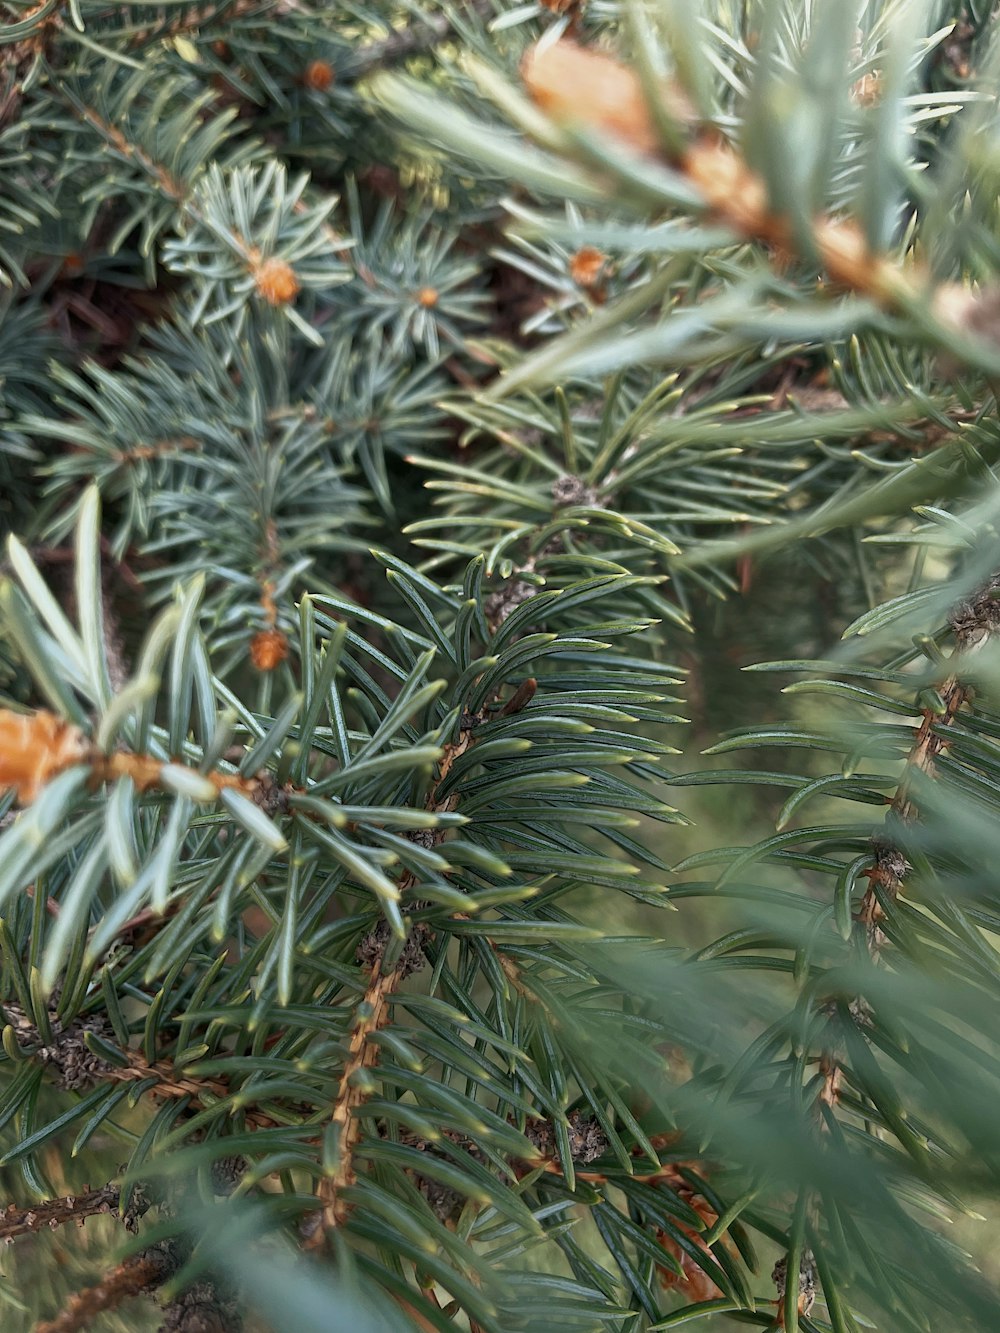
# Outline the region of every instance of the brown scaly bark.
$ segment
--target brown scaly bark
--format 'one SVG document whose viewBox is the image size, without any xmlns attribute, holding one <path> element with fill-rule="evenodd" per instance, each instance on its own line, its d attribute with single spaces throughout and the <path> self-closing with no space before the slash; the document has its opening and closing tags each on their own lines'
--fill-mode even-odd
<svg viewBox="0 0 1000 1333">
<path fill-rule="evenodd" d="M 120 1202 L 120 1189 L 117 1185 L 109 1184 L 97 1189 L 86 1189 L 82 1193 L 53 1199 L 23 1207 L 11 1202 L 0 1215 L 0 1242 L 10 1244 L 19 1236 L 45 1230 L 53 1230 L 72 1221 L 81 1227 L 87 1218 L 116 1212 Z M 126 1226 L 133 1220 L 126 1217 Z M 135 1230 L 135 1222 L 128 1228 Z"/>
</svg>

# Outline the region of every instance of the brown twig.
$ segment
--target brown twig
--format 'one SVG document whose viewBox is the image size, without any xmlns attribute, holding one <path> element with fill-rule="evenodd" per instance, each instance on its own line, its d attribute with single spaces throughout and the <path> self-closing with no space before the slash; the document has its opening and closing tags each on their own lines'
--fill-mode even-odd
<svg viewBox="0 0 1000 1333">
<path fill-rule="evenodd" d="M 942 713 L 924 709 L 915 740 L 906 761 L 903 779 L 891 804 L 891 816 L 904 825 L 913 823 L 917 817 L 917 807 L 911 790 L 921 776 L 933 776 L 935 759 L 948 744 L 947 729 L 970 697 L 971 689 L 952 674 L 939 690 L 944 706 Z M 864 928 L 868 950 L 873 959 L 877 959 L 884 939 L 880 926 L 886 915 L 881 899 L 892 903 L 902 892 L 908 864 L 895 848 L 880 843 L 876 846 L 873 865 L 865 874 L 870 881 L 856 919 Z"/>
<path fill-rule="evenodd" d="M 225 1080 L 213 1078 L 198 1078 L 179 1073 L 170 1061 L 157 1061 L 149 1064 L 137 1052 L 127 1052 L 129 1065 L 124 1067 L 108 1066 L 104 1076 L 110 1081 L 139 1082 L 155 1078 L 157 1083 L 148 1090 L 151 1096 L 173 1100 L 189 1097 L 200 1105 L 215 1105 L 221 1100 L 232 1097 L 233 1091 Z M 242 1109 L 247 1124 L 254 1128 L 270 1128 L 279 1123 L 265 1113 L 248 1106 Z"/>
<path fill-rule="evenodd" d="M 0 1215 L 0 1242 L 10 1244 L 19 1236 L 47 1229 L 53 1230 L 72 1221 L 81 1227 L 87 1218 L 99 1215 L 107 1215 L 117 1210 L 121 1193 L 117 1186 L 109 1184 L 98 1189 L 86 1190 L 78 1195 L 71 1195 L 38 1203 L 24 1209 L 11 1202 Z"/>
<path fill-rule="evenodd" d="M 190 1098 L 200 1106 L 215 1105 L 233 1096 L 233 1089 L 225 1079 L 192 1076 L 178 1072 L 172 1062 L 165 1060 L 149 1062 L 136 1051 L 122 1051 L 127 1064 L 117 1066 L 94 1052 L 87 1044 L 88 1032 L 111 1042 L 113 1035 L 107 1020 L 100 1014 L 82 1018 L 78 1017 L 65 1024 L 60 1020 L 53 999 L 48 1016 L 48 1033 L 43 1036 L 29 1015 L 15 1001 L 5 1000 L 3 1006 L 5 1018 L 12 1026 L 19 1046 L 53 1071 L 55 1084 L 64 1090 L 80 1090 L 101 1082 L 153 1082 L 148 1094 L 163 1099 Z M 255 1128 L 270 1128 L 277 1123 L 273 1118 L 246 1105 L 242 1110 L 247 1123 Z M 0 1240 L 4 1236 L 0 1222 Z"/>
<path fill-rule="evenodd" d="M 211 4 L 187 10 L 170 22 L 147 26 L 131 34 L 128 45 L 132 49 L 148 41 L 164 41 L 191 31 L 196 31 L 214 22 L 221 24 L 259 12 L 262 16 L 278 7 L 274 0 L 224 0 L 218 4 Z"/>
<path fill-rule="evenodd" d="M 95 784 L 115 781 L 123 777 L 131 778 L 138 790 L 143 791 L 165 785 L 163 774 L 165 762 L 151 756 L 120 751 L 105 755 L 93 745 L 82 730 L 45 710 L 23 713 L 0 708 L 0 790 L 14 788 L 22 805 L 33 801 L 45 785 L 62 772 L 74 767 L 87 766 Z M 201 775 L 218 793 L 231 788 L 253 800 L 261 785 L 261 779 L 218 770 Z"/>
<path fill-rule="evenodd" d="M 103 1277 L 100 1282 L 73 1295 L 66 1307 L 54 1320 L 41 1322 L 36 1325 L 35 1333 L 80 1333 L 100 1314 L 117 1309 L 125 1301 L 150 1291 L 172 1275 L 174 1263 L 162 1247 L 156 1246 L 140 1255 L 123 1261 Z"/>
</svg>

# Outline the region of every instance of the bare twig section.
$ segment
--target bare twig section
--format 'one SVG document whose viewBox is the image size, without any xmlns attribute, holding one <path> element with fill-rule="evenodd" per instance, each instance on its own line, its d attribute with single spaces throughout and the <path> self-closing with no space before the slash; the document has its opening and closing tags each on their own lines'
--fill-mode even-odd
<svg viewBox="0 0 1000 1333">
<path fill-rule="evenodd" d="M 65 1309 L 54 1320 L 39 1322 L 34 1333 L 80 1333 L 99 1315 L 116 1309 L 128 1300 L 152 1290 L 172 1276 L 176 1266 L 176 1258 L 168 1242 L 153 1247 L 138 1256 L 125 1260 L 105 1275 L 100 1282 L 73 1295 Z"/>
<path fill-rule="evenodd" d="M 87 1218 L 100 1215 L 108 1215 L 118 1210 L 120 1199 L 120 1189 L 117 1185 L 109 1184 L 97 1189 L 89 1189 L 80 1194 L 53 1199 L 24 1208 L 12 1203 L 0 1214 L 0 1242 L 11 1244 L 19 1236 L 45 1230 L 54 1230 L 61 1226 L 72 1222 L 81 1227 Z"/>
</svg>

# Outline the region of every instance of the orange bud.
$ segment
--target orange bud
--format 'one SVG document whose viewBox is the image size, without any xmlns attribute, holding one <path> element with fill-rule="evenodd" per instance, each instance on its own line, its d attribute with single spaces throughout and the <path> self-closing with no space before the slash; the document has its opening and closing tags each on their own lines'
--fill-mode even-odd
<svg viewBox="0 0 1000 1333">
<path fill-rule="evenodd" d="M 253 274 L 257 291 L 269 304 L 276 306 L 288 304 L 293 301 L 301 288 L 293 268 L 284 260 L 278 257 L 272 257 L 258 263 L 253 270 Z"/>
<path fill-rule="evenodd" d="M 308 63 L 303 74 L 303 82 L 309 89 L 319 92 L 326 92 L 332 86 L 335 77 L 334 72 L 329 63 L 323 60 L 316 59 Z"/>
<path fill-rule="evenodd" d="M 586 288 L 596 286 L 608 257 L 594 246 L 584 246 L 571 257 L 569 265 L 570 276 L 577 285 Z"/>
<path fill-rule="evenodd" d="M 637 152 L 652 155 L 662 152 L 664 148 L 638 77 L 631 69 L 608 55 L 582 47 L 570 40 L 564 39 L 553 44 L 533 47 L 525 56 L 521 70 L 528 93 L 537 105 L 554 119 L 586 130 L 616 137 Z M 692 110 L 683 94 L 673 87 L 663 87 L 663 100 L 670 114 L 683 125 L 694 119 Z"/>
<path fill-rule="evenodd" d="M 289 646 L 287 637 L 280 629 L 272 628 L 257 632 L 251 641 L 249 650 L 251 661 L 256 669 L 266 672 L 273 670 L 289 656 Z"/>
<path fill-rule="evenodd" d="M 78 728 L 44 710 L 31 714 L 20 714 L 4 709 L 0 711 L 0 789 L 13 788 L 21 805 L 34 800 L 46 783 L 63 770 L 87 760 L 91 751 L 89 741 Z"/>
</svg>

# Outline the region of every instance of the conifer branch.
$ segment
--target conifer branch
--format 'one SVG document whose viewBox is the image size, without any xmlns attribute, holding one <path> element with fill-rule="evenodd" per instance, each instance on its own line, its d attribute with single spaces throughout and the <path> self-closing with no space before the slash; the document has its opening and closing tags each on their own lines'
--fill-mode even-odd
<svg viewBox="0 0 1000 1333">
<path fill-rule="evenodd" d="M 155 1084 L 148 1089 L 149 1095 L 155 1098 L 174 1100 L 190 1097 L 197 1105 L 204 1107 L 232 1097 L 232 1090 L 226 1081 L 218 1078 L 198 1077 L 178 1073 L 170 1061 L 159 1061 L 149 1064 L 137 1052 L 128 1051 L 127 1055 L 129 1062 L 127 1067 L 107 1066 L 103 1076 L 113 1082 L 142 1082 L 155 1078 Z M 278 1123 L 273 1118 L 251 1106 L 242 1108 L 242 1115 L 251 1128 L 272 1128 Z"/>
<path fill-rule="evenodd" d="M 190 207 L 190 188 L 185 182 L 173 175 L 163 163 L 157 161 L 138 144 L 130 141 L 121 129 L 105 120 L 95 108 L 71 100 L 71 105 L 84 122 L 97 132 L 105 142 L 125 159 L 139 167 L 173 203 L 180 207 Z"/>
<path fill-rule="evenodd" d="M 254 15 L 264 16 L 278 7 L 278 0 L 220 0 L 219 3 L 205 5 L 187 10 L 169 21 L 139 29 L 129 35 L 129 48 L 133 49 L 155 40 L 160 41 L 171 39 L 189 32 L 195 32 L 212 24 L 230 23 L 234 20 Z"/>
<path fill-rule="evenodd" d="M 446 12 L 433 17 L 411 22 L 384 38 L 367 44 L 359 50 L 352 69 L 358 78 L 379 69 L 383 69 L 416 55 L 432 50 L 453 35 L 455 27 L 453 14 Z M 482 20 L 492 17 L 495 11 L 493 0 L 456 0 L 455 7 L 458 12 Z"/>
<path fill-rule="evenodd" d="M 903 894 L 910 863 L 891 839 L 892 824 L 909 826 L 919 819 L 919 808 L 912 789 L 922 778 L 933 778 L 936 757 L 949 745 L 948 730 L 974 693 L 971 686 L 961 680 L 960 672 L 951 672 L 939 688 L 940 708 L 924 707 L 914 741 L 905 761 L 901 781 L 891 802 L 887 822 L 890 836 L 881 835 L 873 840 L 873 863 L 864 874 L 869 882 L 854 920 L 863 931 L 865 947 L 873 962 L 878 962 L 885 937 L 882 926 L 897 899 Z M 960 656 L 981 647 L 1000 627 L 1000 575 L 996 575 L 953 611 L 950 620 L 956 643 L 956 655 Z M 819 1068 L 823 1081 L 819 1096 L 820 1103 L 832 1108 L 839 1102 L 842 1075 L 840 1059 L 836 1051 L 829 1048 L 820 1055 Z M 857 1022 L 865 1026 L 870 1020 L 870 1012 L 863 998 L 858 996 L 850 1006 Z"/>
<path fill-rule="evenodd" d="M 671 147 L 656 120 L 639 75 L 608 55 L 582 47 L 568 38 L 555 43 L 541 44 L 529 51 L 522 65 L 522 76 L 531 99 L 556 122 L 621 141 L 634 153 L 665 161 L 699 191 L 711 220 L 729 227 L 739 236 L 769 246 L 779 263 L 799 256 L 800 247 L 791 220 L 772 208 L 766 183 L 716 130 L 699 126 L 694 110 L 680 90 L 667 84 L 661 89 L 664 111 L 674 122 L 678 143 Z M 911 311 L 925 301 L 933 286 L 930 272 L 918 263 L 903 268 L 895 259 L 872 252 L 861 226 L 853 220 L 820 215 L 813 219 L 810 241 L 820 265 L 837 286 L 863 296 L 889 311 Z M 970 312 L 970 295 L 953 284 L 941 284 L 934 299 L 938 318 L 957 327 Z"/>
<path fill-rule="evenodd" d="M 78 1090 L 100 1082 L 151 1082 L 147 1093 L 155 1099 L 177 1100 L 188 1098 L 202 1108 L 232 1098 L 232 1088 L 224 1078 L 199 1077 L 179 1072 L 170 1060 L 148 1061 L 136 1051 L 126 1050 L 121 1052 L 126 1064 L 113 1064 L 94 1052 L 87 1044 L 87 1033 L 92 1032 L 111 1041 L 111 1031 L 102 1015 L 75 1019 L 64 1026 L 52 1003 L 47 1016 L 50 1035 L 44 1039 L 27 1013 L 15 1001 L 5 1000 L 4 1008 L 19 1041 L 29 1047 L 34 1058 L 55 1071 L 55 1084 L 65 1090 Z M 244 1106 L 241 1113 L 252 1128 L 271 1128 L 278 1122 L 252 1106 Z M 0 1224 L 0 1240 L 4 1232 Z"/>
<path fill-rule="evenodd" d="M 251 641 L 249 651 L 252 663 L 259 671 L 271 671 L 287 658 L 289 651 L 288 638 L 278 626 L 278 608 L 275 599 L 275 582 L 281 555 L 277 526 L 272 519 L 268 519 L 265 526 L 262 560 L 262 572 L 259 576 L 261 594 L 260 603 L 264 621 L 264 628 L 256 633 Z"/>
<path fill-rule="evenodd" d="M 949 745 L 948 730 L 973 694 L 972 686 L 962 681 L 960 671 L 949 675 L 939 689 L 941 708 L 924 708 L 914 743 L 906 761 L 902 780 L 891 805 L 891 816 L 904 825 L 913 823 L 920 813 L 912 789 L 920 779 L 933 777 L 936 757 Z M 894 848 L 881 845 L 876 849 L 875 863 L 867 874 L 870 881 L 858 914 L 858 920 L 865 930 L 867 948 L 874 959 L 878 958 L 883 938 L 879 925 L 886 917 L 885 904 L 894 902 L 903 891 L 905 876 L 909 868 L 903 855 Z M 953 610 L 950 621 L 959 657 L 978 649 L 1000 629 L 1000 575 L 995 575 L 971 597 Z"/>
<path fill-rule="evenodd" d="M 181 1209 L 263 1179 L 209 1243 L 180 1229 L 171 1255 L 148 1249 L 69 1302 L 19 1263 L 26 1326 L 69 1331 L 179 1275 L 188 1256 L 214 1267 L 161 1312 L 164 1330 L 237 1330 L 236 1281 L 249 1235 L 287 1235 L 292 1216 L 311 1255 L 276 1318 L 298 1327 L 334 1264 L 362 1307 L 423 1329 L 672 1325 L 721 1313 L 785 1329 L 860 1327 L 993 1329 L 997 1301 L 918 1209 L 996 1194 L 998 905 L 990 834 L 1000 781 L 994 674 L 968 656 L 995 618 L 980 593 L 952 617 L 954 652 L 927 643 L 917 700 L 910 625 L 963 570 L 995 537 L 998 433 L 990 383 L 1000 308 L 991 145 L 1000 125 L 992 84 L 969 85 L 991 28 L 983 6 L 957 60 L 896 0 L 873 0 L 861 18 L 819 0 L 705 7 L 667 0 L 625 14 L 632 64 L 600 55 L 623 35 L 617 9 L 542 0 L 555 31 L 526 58 L 520 94 L 498 76 L 539 16 L 490 0 L 443 0 L 364 11 L 278 0 L 192 0 L 154 13 L 24 0 L 5 9 L 0 91 L 0 499 L 0 524 L 13 530 L 0 609 L 0 1122 L 28 1174 L 75 1140 L 103 1189 L 0 1210 L 0 1242 L 115 1210 L 150 1149 L 205 1162 L 160 1198 L 165 1230 L 187 1227 Z M 766 768 L 677 770 L 665 734 L 687 674 L 667 662 L 690 630 L 715 755 L 750 749 Z M 763 667 L 836 675 L 791 686 L 821 697 L 782 723 L 728 667 L 758 642 L 782 658 Z M 813 661 L 826 628 L 862 612 L 853 629 L 903 640 L 888 663 Z M 739 782 L 742 796 L 686 834 L 664 788 Z M 267 1319 L 287 1273 L 268 1243 L 246 1295 Z M 120 1166 L 101 1126 L 130 1106 L 137 1150 Z M 381 88 L 411 139 L 397 154 L 371 104 Z M 422 57 L 440 44 L 484 53 L 476 72 Z M 777 789 L 789 791 L 772 836 L 745 837 Z M 109 558 L 127 550 L 140 573 L 125 597 Z M 754 1237 L 781 1251 L 768 1292 Z M 827 720 L 826 703 L 863 711 L 858 728 Z M 116 609 L 136 670 L 117 664 Z M 434 146 L 452 142 L 468 164 L 451 167 Z M 786 741 L 803 763 L 769 760 Z"/>
<path fill-rule="evenodd" d="M 360 1134 L 359 1113 L 368 1094 L 368 1088 L 361 1075 L 377 1063 L 379 1050 L 373 1039 L 388 1021 L 393 996 L 413 969 L 412 947 L 420 948 L 422 941 L 413 931 L 393 967 L 383 973 L 382 961 L 389 938 L 387 931 L 379 940 L 368 984 L 360 1004 L 331 1118 L 338 1131 L 336 1160 L 332 1172 L 319 1183 L 318 1196 L 322 1206 L 321 1223 L 312 1230 L 306 1244 L 306 1248 L 317 1248 L 324 1243 L 327 1233 L 342 1223 L 350 1209 L 341 1196 L 356 1180 L 352 1152 Z M 453 810 L 457 801 L 453 795 L 438 803 L 436 795 L 455 763 L 474 743 L 473 726 L 463 728 L 458 740 L 446 746 L 440 762 L 438 775 L 427 801 L 426 808 L 437 813 Z M 413 872 L 407 871 L 398 883 L 401 897 L 416 883 Z"/>
</svg>

